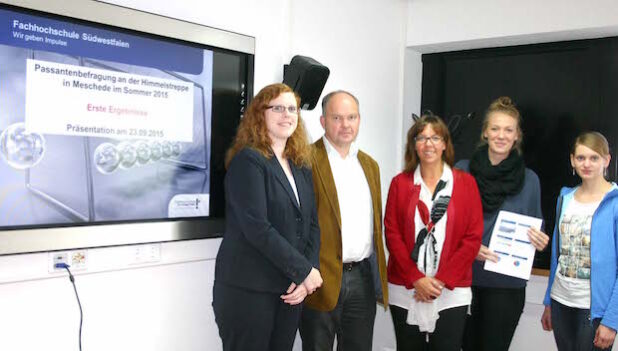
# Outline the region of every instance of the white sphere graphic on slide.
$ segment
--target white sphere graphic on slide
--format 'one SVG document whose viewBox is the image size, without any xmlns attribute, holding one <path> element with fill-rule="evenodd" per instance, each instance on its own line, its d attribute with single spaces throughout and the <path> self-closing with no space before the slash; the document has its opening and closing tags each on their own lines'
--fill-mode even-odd
<svg viewBox="0 0 618 351">
<path fill-rule="evenodd" d="M 163 156 L 163 152 L 161 144 L 157 141 L 151 141 L 150 144 L 151 157 L 150 157 L 152 161 L 158 161 Z"/>
<path fill-rule="evenodd" d="M 137 156 L 137 162 L 141 165 L 143 165 L 149 162 L 150 160 L 151 155 L 151 151 L 148 143 L 144 140 L 139 140 L 141 141 L 136 141 L 134 144 L 136 150 Z"/>
<path fill-rule="evenodd" d="M 182 146 L 181 145 L 179 142 L 173 142 L 171 145 L 172 151 L 172 155 L 173 157 L 177 157 L 180 156 L 182 150 Z"/>
<path fill-rule="evenodd" d="M 132 143 L 126 141 L 118 144 L 116 147 L 121 156 L 120 167 L 125 169 L 130 168 L 136 163 L 138 156 L 137 151 L 135 147 Z"/>
<path fill-rule="evenodd" d="M 0 136 L 0 153 L 5 162 L 14 169 L 23 170 L 36 166 L 43 158 L 45 151 L 45 139 L 42 134 L 34 133 L 28 133 L 25 127 L 25 123 L 21 122 L 10 125 L 4 130 Z"/>
<path fill-rule="evenodd" d="M 110 143 L 102 143 L 95 149 L 94 156 L 94 162 L 97 169 L 100 173 L 104 174 L 108 174 L 114 172 L 118 167 L 122 161 L 122 157 L 116 146 Z"/>
<path fill-rule="evenodd" d="M 161 143 L 162 155 L 164 158 L 168 158 L 172 156 L 172 147 L 171 143 L 167 141 L 164 141 Z"/>
</svg>

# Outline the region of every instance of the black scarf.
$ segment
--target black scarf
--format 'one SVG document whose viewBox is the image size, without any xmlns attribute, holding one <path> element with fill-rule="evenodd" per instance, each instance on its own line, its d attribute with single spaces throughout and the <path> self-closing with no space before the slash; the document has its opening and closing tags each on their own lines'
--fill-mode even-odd
<svg viewBox="0 0 618 351">
<path fill-rule="evenodd" d="M 525 175 L 525 165 L 522 158 L 514 148 L 511 152 L 508 157 L 497 165 L 493 166 L 490 161 L 488 155 L 488 145 L 483 145 L 476 150 L 471 159 L 469 165 L 471 174 L 475 177 L 481 196 L 482 204 L 484 212 L 492 212 L 498 209 L 502 204 L 507 196 L 517 194 L 523 188 Z"/>
</svg>

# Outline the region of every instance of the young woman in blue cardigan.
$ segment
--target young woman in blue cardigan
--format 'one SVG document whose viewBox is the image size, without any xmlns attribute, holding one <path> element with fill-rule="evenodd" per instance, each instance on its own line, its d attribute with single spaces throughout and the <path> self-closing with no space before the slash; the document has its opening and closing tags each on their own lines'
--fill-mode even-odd
<svg viewBox="0 0 618 351">
<path fill-rule="evenodd" d="M 610 161 L 609 146 L 604 136 L 596 132 L 589 132 L 576 137 L 570 158 L 572 169 L 583 180 L 579 186 L 572 188 L 562 188 L 557 204 L 556 223 L 553 235 L 552 251 L 549 281 L 544 301 L 545 309 L 541 320 L 543 328 L 548 331 L 553 329 L 558 351 L 573 350 L 611 350 L 618 326 L 618 242 L 617 238 L 618 210 L 618 188 L 615 183 L 608 182 L 604 176 Z"/>
</svg>

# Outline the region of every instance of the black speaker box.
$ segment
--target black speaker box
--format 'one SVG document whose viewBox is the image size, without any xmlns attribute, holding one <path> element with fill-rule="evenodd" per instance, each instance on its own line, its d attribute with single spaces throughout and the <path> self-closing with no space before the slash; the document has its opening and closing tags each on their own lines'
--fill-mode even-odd
<svg viewBox="0 0 618 351">
<path fill-rule="evenodd" d="M 291 87 L 301 98 L 301 108 L 307 110 L 312 110 L 316 106 L 326 82 L 330 73 L 329 69 L 312 58 L 304 56 L 296 55 L 292 59 L 289 65 L 284 65 L 284 76 L 283 83 Z"/>
</svg>

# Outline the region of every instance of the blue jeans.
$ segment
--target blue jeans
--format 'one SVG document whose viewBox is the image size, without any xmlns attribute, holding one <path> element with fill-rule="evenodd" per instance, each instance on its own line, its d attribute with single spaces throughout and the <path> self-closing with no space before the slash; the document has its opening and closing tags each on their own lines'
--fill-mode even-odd
<svg viewBox="0 0 618 351">
<path fill-rule="evenodd" d="M 551 302 L 551 318 L 553 329 L 554 337 L 559 351 L 596 351 L 611 350 L 612 346 L 605 349 L 598 348 L 593 345 L 594 336 L 600 323 L 600 319 L 595 319 L 591 324 L 590 310 L 586 309 L 574 308 L 566 306 L 552 299 Z"/>
</svg>

